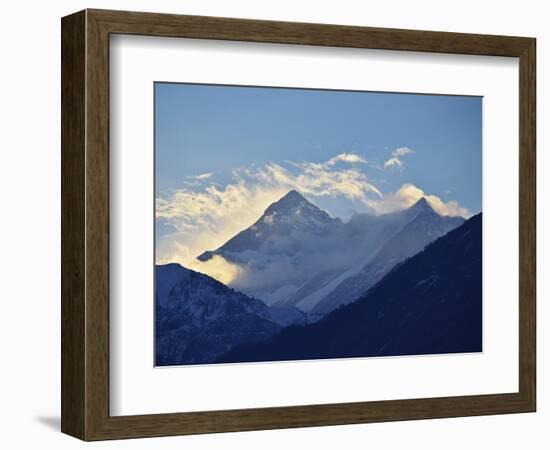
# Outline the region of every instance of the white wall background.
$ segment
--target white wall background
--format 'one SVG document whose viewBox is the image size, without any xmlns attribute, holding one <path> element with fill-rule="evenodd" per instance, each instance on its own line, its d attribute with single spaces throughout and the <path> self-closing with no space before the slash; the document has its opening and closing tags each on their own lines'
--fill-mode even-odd
<svg viewBox="0 0 550 450">
<path fill-rule="evenodd" d="M 550 121 L 550 90 L 546 81 L 550 76 L 550 31 L 545 3 L 536 0 L 483 2 L 467 0 L 453 3 L 427 0 L 379 2 L 281 0 L 268 2 L 240 0 L 135 1 L 123 0 L 84 0 L 37 2 L 21 0 L 3 5 L 0 23 L 2 63 L 0 71 L 0 155 L 0 192 L 2 207 L 0 226 L 1 299 L 4 306 L 0 313 L 0 339 L 2 362 L 0 377 L 0 444 L 9 449 L 41 447 L 60 449 L 77 448 L 87 445 L 59 433 L 60 375 L 60 74 L 60 17 L 86 7 L 135 10 L 358 25 L 530 36 L 538 37 L 538 197 L 538 268 L 538 345 L 539 411 L 533 414 L 435 420 L 184 437 L 147 439 L 90 444 L 97 448 L 189 448 L 223 448 L 256 449 L 309 447 L 322 448 L 394 448 L 453 449 L 476 448 L 547 448 L 550 442 L 547 426 L 550 421 L 550 392 L 545 381 L 549 378 L 549 307 L 544 303 L 550 294 L 550 284 L 544 275 L 550 270 L 550 243 L 545 229 L 550 229 L 550 213 L 542 206 L 549 203 L 550 177 L 543 178 L 550 170 L 550 156 L 543 150 L 550 145 L 550 133 L 545 126 Z"/>
</svg>

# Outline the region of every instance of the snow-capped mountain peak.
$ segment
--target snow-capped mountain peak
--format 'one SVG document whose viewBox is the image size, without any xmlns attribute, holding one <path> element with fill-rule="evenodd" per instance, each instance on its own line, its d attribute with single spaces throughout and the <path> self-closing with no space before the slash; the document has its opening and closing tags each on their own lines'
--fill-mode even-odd
<svg viewBox="0 0 550 450">
<path fill-rule="evenodd" d="M 273 212 L 278 212 L 283 213 L 287 211 L 291 210 L 308 201 L 307 199 L 295 190 L 290 190 L 287 194 L 277 201 L 271 204 L 266 210 L 264 214 L 270 214 Z"/>
<path fill-rule="evenodd" d="M 295 190 L 291 190 L 283 197 L 269 206 L 264 213 L 253 225 L 239 233 L 215 251 L 208 251 L 197 257 L 201 261 L 208 261 L 215 253 L 225 256 L 229 253 L 233 254 L 237 252 L 254 251 L 266 245 L 277 247 L 277 242 L 284 240 L 288 241 L 289 237 L 296 233 L 305 233 L 318 236 L 327 234 L 342 225 L 341 220 L 333 218 L 326 212 L 316 206 Z"/>
<path fill-rule="evenodd" d="M 257 222 L 255 226 L 265 223 L 271 225 L 278 223 L 297 223 L 301 222 L 321 226 L 340 222 L 340 220 L 331 218 L 326 212 L 316 206 L 295 190 L 291 190 L 282 198 L 268 207 L 261 218 Z"/>
<path fill-rule="evenodd" d="M 412 220 L 422 214 L 430 216 L 442 216 L 436 212 L 425 197 L 421 197 L 420 199 L 416 201 L 413 205 L 403 211 L 402 214 L 408 218 L 408 220 Z"/>
<path fill-rule="evenodd" d="M 410 207 L 414 210 L 420 211 L 429 210 L 433 210 L 433 209 L 425 197 L 421 197 L 419 200 Z"/>
</svg>

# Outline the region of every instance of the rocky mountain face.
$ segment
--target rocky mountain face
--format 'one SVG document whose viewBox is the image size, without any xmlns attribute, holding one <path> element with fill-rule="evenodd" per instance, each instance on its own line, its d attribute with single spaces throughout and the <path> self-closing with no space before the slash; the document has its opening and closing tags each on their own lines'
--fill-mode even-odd
<svg viewBox="0 0 550 450">
<path fill-rule="evenodd" d="M 262 302 L 238 292 L 207 276 L 185 268 L 178 264 L 156 265 L 156 306 L 155 311 L 156 365 L 203 364 L 213 362 L 217 357 L 239 344 L 262 341 L 272 336 L 286 326 L 297 323 L 302 324 L 306 322 L 305 314 L 295 308 L 269 308 Z"/>
</svg>

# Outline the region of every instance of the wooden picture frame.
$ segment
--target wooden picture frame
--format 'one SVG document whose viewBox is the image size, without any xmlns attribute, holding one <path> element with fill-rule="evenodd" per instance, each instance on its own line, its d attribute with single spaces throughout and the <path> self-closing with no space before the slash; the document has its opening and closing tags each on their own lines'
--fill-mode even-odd
<svg viewBox="0 0 550 450">
<path fill-rule="evenodd" d="M 130 438 L 391 421 L 526 412 L 536 411 L 536 326 L 535 305 L 536 268 L 535 247 L 536 242 L 535 77 L 536 41 L 532 38 L 344 26 L 99 10 L 85 10 L 63 18 L 62 28 L 62 409 L 61 426 L 64 433 L 86 440 Z M 125 416 L 109 416 L 109 36 L 116 33 L 155 36 L 227 40 L 459 54 L 518 57 L 520 76 L 519 124 L 520 193 L 519 326 L 519 391 L 515 393 L 281 407 L 254 409 Z"/>
</svg>

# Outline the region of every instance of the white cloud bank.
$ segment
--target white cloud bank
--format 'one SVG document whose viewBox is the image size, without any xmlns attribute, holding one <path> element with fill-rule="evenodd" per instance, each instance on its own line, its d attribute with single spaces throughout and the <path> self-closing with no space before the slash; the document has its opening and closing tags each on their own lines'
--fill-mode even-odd
<svg viewBox="0 0 550 450">
<path fill-rule="evenodd" d="M 239 232 L 253 224 L 263 213 L 268 206 L 282 197 L 291 189 L 295 189 L 311 199 L 320 198 L 344 198 L 362 204 L 375 215 L 397 211 L 409 207 L 422 197 L 426 198 L 435 210 L 444 215 L 457 215 L 468 217 L 470 213 L 455 202 L 444 202 L 437 196 L 425 194 L 422 190 L 411 184 L 405 184 L 397 192 L 384 195 L 359 168 L 368 161 L 361 156 L 353 153 L 341 153 L 322 163 L 287 161 L 285 165 L 271 163 L 259 168 L 242 168 L 232 171 L 232 182 L 224 187 L 210 183 L 211 174 L 203 174 L 193 177 L 193 188 L 180 188 L 156 199 L 156 219 L 173 229 L 171 233 L 157 236 L 156 263 L 178 262 L 186 265 L 204 251 L 216 249 Z M 221 271 L 231 277 L 238 275 L 235 268 L 222 267 Z M 410 153 L 410 149 L 405 147 L 395 150 L 397 157 Z M 217 266 L 224 261 L 212 261 Z"/>
</svg>

